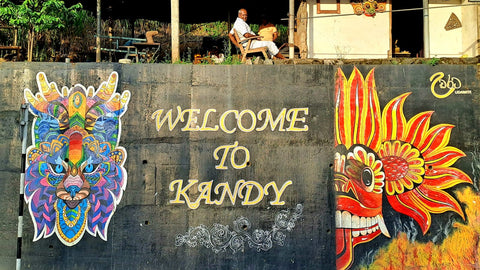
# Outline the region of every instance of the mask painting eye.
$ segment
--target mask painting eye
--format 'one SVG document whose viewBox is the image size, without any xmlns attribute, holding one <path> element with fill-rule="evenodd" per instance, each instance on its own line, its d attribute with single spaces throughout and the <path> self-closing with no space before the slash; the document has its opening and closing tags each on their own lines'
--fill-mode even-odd
<svg viewBox="0 0 480 270">
<path fill-rule="evenodd" d="M 98 166 L 98 164 L 93 164 L 89 163 L 91 164 L 87 164 L 84 169 L 84 172 L 87 173 L 91 173 L 96 170 L 96 169 Z"/>
<path fill-rule="evenodd" d="M 367 188 L 369 189 L 373 189 L 373 185 L 374 181 L 373 177 L 373 173 L 371 169 L 367 167 L 363 169 L 361 177 L 362 181 Z"/>
<path fill-rule="evenodd" d="M 55 173 L 59 174 L 64 173 L 64 168 L 62 164 L 52 164 L 52 166 L 54 169 Z"/>
</svg>

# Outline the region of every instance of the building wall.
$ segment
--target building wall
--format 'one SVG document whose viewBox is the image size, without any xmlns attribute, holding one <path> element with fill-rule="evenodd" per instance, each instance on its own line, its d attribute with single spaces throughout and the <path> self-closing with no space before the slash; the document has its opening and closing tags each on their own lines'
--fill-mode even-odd
<svg viewBox="0 0 480 270">
<path fill-rule="evenodd" d="M 385 199 L 380 207 L 385 227 L 369 241 L 352 246 L 353 253 L 346 266 L 354 269 L 359 266 L 411 268 L 456 269 L 477 265 L 478 227 L 475 203 L 478 199 L 479 84 L 476 65 L 402 65 L 362 66 L 295 65 L 251 66 L 138 64 L 133 65 L 81 63 L 77 64 L 45 63 L 1 63 L 0 68 L 0 113 L 3 125 L 0 130 L 0 202 L 3 210 L 0 216 L 0 269 L 14 269 L 17 256 L 17 228 L 20 173 L 22 168 L 21 117 L 20 108 L 24 100 L 24 89 L 30 89 L 33 95 L 54 85 L 37 83 L 39 71 L 44 73 L 49 83 L 55 82 L 59 88 L 78 89 L 78 84 L 96 89 L 117 71 L 118 81 L 115 93 L 122 94 L 124 111 L 120 127 L 104 121 L 115 114 L 114 106 L 103 106 L 91 111 L 89 117 L 104 112 L 103 123 L 90 132 L 121 129 L 116 150 L 124 149 L 127 154 L 124 163 L 127 184 L 105 231 L 106 238 L 87 230 L 73 246 L 56 231 L 38 236 L 34 228 L 41 219 L 46 227 L 63 217 L 54 213 L 51 221 L 38 214 L 58 202 L 56 195 L 36 207 L 34 198 L 22 203 L 24 221 L 20 254 L 23 269 L 302 269 L 335 268 L 335 253 L 340 256 L 342 243 L 339 232 L 345 229 L 345 224 L 338 220 L 339 211 L 353 211 L 366 218 L 368 211 L 342 201 L 349 190 L 338 188 L 338 179 L 356 185 L 352 170 L 348 168 L 347 178 L 339 177 L 340 168 L 336 154 L 351 148 L 356 155 L 348 155 L 349 159 L 356 158 L 368 165 L 374 164 L 362 158 L 360 149 L 370 149 L 369 157 L 384 158 L 383 152 L 363 137 L 377 119 L 380 129 L 368 139 L 393 130 L 408 130 L 425 124 L 408 124 L 412 120 L 430 116 L 426 129 L 416 132 L 426 137 L 410 143 L 423 153 L 416 160 L 423 158 L 426 172 L 412 189 L 418 195 L 428 187 L 427 197 L 414 197 L 437 202 L 428 206 L 430 219 L 424 222 L 401 209 L 393 201 Z M 44 191 L 58 186 L 45 184 L 53 179 L 36 177 L 56 168 L 52 164 L 34 167 L 35 159 L 27 167 L 27 192 L 38 186 Z M 28 147 L 41 133 L 41 128 L 31 133 L 33 113 L 29 113 Z M 41 99 L 56 100 L 47 89 L 32 102 L 42 111 Z M 107 87 L 86 95 L 87 99 L 110 94 Z M 441 165 L 431 163 L 437 153 L 448 159 Z M 73 98 L 65 108 L 74 110 L 81 100 Z M 227 182 L 233 195 L 221 196 Z M 118 153 L 107 158 L 113 166 L 119 159 Z M 105 202 L 90 205 L 96 211 L 106 206 Z M 392 136 L 381 142 L 385 145 L 401 138 Z M 435 170 L 456 175 L 448 177 L 431 172 Z M 264 127 L 268 110 L 272 113 L 271 121 Z M 398 96 L 406 98 L 395 106 L 391 106 Z M 60 111 L 61 107 L 51 107 L 51 116 Z M 77 92 L 65 90 L 58 98 Z M 26 155 L 27 160 L 38 154 L 29 151 Z M 442 181 L 432 186 L 429 177 Z M 86 135 L 85 145 L 95 148 Z M 348 161 L 348 167 L 364 163 Z M 87 225 L 99 219 L 89 216 Z M 170 111 L 172 119 L 161 122 Z M 389 173 L 393 163 L 381 170 Z M 44 141 L 39 150 L 48 151 Z M 244 191 L 235 194 L 236 185 Z"/>
<path fill-rule="evenodd" d="M 317 1 L 309 0 L 308 5 L 308 57 L 324 59 L 333 58 L 337 59 L 374 58 L 388 58 L 391 54 L 391 16 L 390 12 L 378 13 L 373 17 L 362 15 L 353 15 L 353 10 L 349 1 L 341 0 L 339 13 L 317 14 Z M 472 2 L 457 0 L 434 0 L 429 2 L 429 27 L 430 57 L 477 57 L 478 16 L 477 7 Z M 462 26 L 447 31 L 445 27 L 452 14 L 456 15 Z M 336 0 L 320 0 L 322 10 L 336 10 Z M 391 5 L 387 3 L 387 11 L 391 10 Z"/>
<path fill-rule="evenodd" d="M 343 0 L 340 1 L 340 13 L 324 14 L 317 14 L 317 2 L 313 0 L 308 0 L 308 14 L 309 18 L 307 28 L 308 38 L 308 57 L 313 58 L 328 59 L 332 58 L 337 59 L 380 58 L 387 58 L 391 49 L 390 36 L 390 13 L 378 13 L 374 18 L 361 15 L 353 15 L 353 9 L 349 1 Z M 336 10 L 336 0 L 322 0 L 320 5 L 322 10 Z M 387 4 L 387 10 L 391 8 Z"/>
<path fill-rule="evenodd" d="M 448 1 L 430 1 L 429 21 L 430 33 L 430 51 L 431 57 L 460 57 L 462 56 L 473 57 L 478 54 L 476 46 L 478 33 L 477 7 L 473 6 L 471 2 L 464 1 L 464 4 L 471 4 L 467 6 L 459 6 L 463 1 L 453 0 Z M 446 30 L 445 28 L 452 14 L 455 14 L 461 23 L 461 27 L 450 30 Z"/>
<path fill-rule="evenodd" d="M 469 7 L 462 8 L 462 18 L 463 18 L 462 22 L 465 26 L 462 32 L 462 46 L 463 52 L 462 56 L 474 57 L 479 55 L 478 46 L 478 33 L 479 27 L 478 22 L 479 24 L 478 14 L 479 16 L 478 10 L 478 6 L 471 6 Z M 471 4 L 471 2 L 464 2 Z"/>
</svg>

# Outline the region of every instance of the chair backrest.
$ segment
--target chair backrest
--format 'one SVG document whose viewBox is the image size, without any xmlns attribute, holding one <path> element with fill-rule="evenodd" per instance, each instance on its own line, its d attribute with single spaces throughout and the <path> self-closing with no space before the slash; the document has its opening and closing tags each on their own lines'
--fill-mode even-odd
<svg viewBox="0 0 480 270">
<path fill-rule="evenodd" d="M 153 44 L 154 43 L 153 36 L 158 34 L 160 32 L 156 31 L 147 31 L 145 35 L 146 37 L 146 41 L 147 39 L 146 43 L 151 44 Z"/>
<path fill-rule="evenodd" d="M 245 52 L 245 48 L 243 46 L 240 42 L 240 39 L 237 31 L 234 28 L 234 34 L 236 42 L 236 44 L 235 44 L 240 50 L 242 54 Z M 248 48 L 249 43 L 247 46 Z"/>
</svg>

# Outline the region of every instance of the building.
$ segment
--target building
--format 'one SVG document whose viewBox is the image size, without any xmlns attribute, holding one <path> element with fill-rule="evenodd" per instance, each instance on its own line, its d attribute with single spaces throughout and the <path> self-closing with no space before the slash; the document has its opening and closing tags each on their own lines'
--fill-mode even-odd
<svg viewBox="0 0 480 270">
<path fill-rule="evenodd" d="M 307 36 L 308 58 L 316 58 L 327 59 L 331 58 L 342 59 L 405 57 L 476 57 L 479 53 L 477 42 L 478 38 L 479 4 L 472 0 L 431 0 L 419 1 L 379 0 L 361 0 L 357 1 L 345 0 L 307 0 Z"/>
</svg>

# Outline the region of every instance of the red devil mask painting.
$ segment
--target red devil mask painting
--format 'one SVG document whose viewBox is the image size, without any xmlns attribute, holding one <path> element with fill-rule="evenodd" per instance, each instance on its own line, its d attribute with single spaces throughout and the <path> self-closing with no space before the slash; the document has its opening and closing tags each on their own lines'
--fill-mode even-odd
<svg viewBox="0 0 480 270">
<path fill-rule="evenodd" d="M 465 155 L 461 150 L 448 145 L 453 125 L 441 124 L 430 127 L 430 121 L 433 111 L 420 112 L 408 120 L 404 116 L 403 105 L 410 93 L 405 93 L 393 99 L 381 110 L 376 90 L 373 68 L 365 78 L 355 67 L 348 81 L 341 69 L 336 72 L 335 97 L 335 143 L 336 149 L 334 165 L 334 184 L 336 195 L 336 259 L 337 269 L 348 269 L 354 260 L 353 251 L 356 245 L 369 242 L 380 235 L 391 237 L 383 217 L 383 201 L 388 201 L 393 210 L 414 219 L 425 235 L 431 225 L 431 215 L 452 211 L 464 218 L 464 214 L 457 200 L 444 190 L 461 183 L 472 183 L 470 177 L 461 170 L 451 167 L 457 160 Z"/>
</svg>

